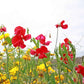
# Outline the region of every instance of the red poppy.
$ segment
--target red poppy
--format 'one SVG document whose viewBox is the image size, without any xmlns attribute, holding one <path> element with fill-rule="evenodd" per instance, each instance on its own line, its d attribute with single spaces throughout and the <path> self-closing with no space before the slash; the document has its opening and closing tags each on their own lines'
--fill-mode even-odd
<svg viewBox="0 0 84 84">
<path fill-rule="evenodd" d="M 67 50 L 68 55 L 70 58 L 72 62 L 73 60 L 73 54 L 71 50 L 69 48 L 69 42 L 72 42 L 67 38 L 65 38 L 64 41 L 64 43 L 61 43 L 61 47 L 62 51 L 64 51 L 63 46 L 65 46 Z M 68 62 L 68 58 L 67 60 L 66 54 L 64 54 L 62 55 L 64 56 L 59 59 L 63 60 L 63 61 L 66 65 Z"/>
<path fill-rule="evenodd" d="M 32 49 L 31 48 L 30 53 L 33 55 L 37 54 L 36 53 L 36 51 Z"/>
<path fill-rule="evenodd" d="M 40 43 L 47 46 L 52 42 L 50 41 L 45 42 L 46 38 L 43 34 L 41 34 L 39 35 L 34 39 L 39 40 L 40 40 Z"/>
<path fill-rule="evenodd" d="M 63 51 L 63 46 L 65 46 L 68 51 L 69 49 L 69 45 L 65 44 L 66 43 L 61 43 L 61 48 Z"/>
<path fill-rule="evenodd" d="M 17 26 L 14 31 L 15 33 L 15 35 L 12 39 L 12 43 L 14 47 L 18 47 L 25 48 L 27 46 L 25 45 L 23 40 L 27 41 L 27 40 L 31 39 L 31 35 L 29 34 L 25 35 L 26 30 L 22 27 L 21 26 Z"/>
<path fill-rule="evenodd" d="M 69 46 L 69 41 L 71 44 L 71 41 L 67 38 L 64 39 L 65 44 L 68 44 Z"/>
<path fill-rule="evenodd" d="M 63 54 L 63 57 L 60 58 L 61 61 L 62 59 L 64 63 L 67 64 L 68 62 L 68 58 L 67 60 L 66 54 Z M 69 58 L 70 56 L 71 61 L 73 61 L 73 54 L 69 52 L 68 53 Z"/>
<path fill-rule="evenodd" d="M 81 74 L 84 78 L 84 66 L 80 65 L 79 64 L 76 68 L 75 66 L 75 70 L 77 71 L 77 73 Z"/>
<path fill-rule="evenodd" d="M 17 26 L 14 31 L 15 33 L 15 35 L 23 35 L 24 36 L 26 31 L 27 30 L 20 26 Z"/>
<path fill-rule="evenodd" d="M 61 56 L 60 60 L 64 60 L 63 61 L 66 65 L 68 62 L 66 55 L 67 54 L 63 54 L 63 59 Z"/>
<path fill-rule="evenodd" d="M 6 27 L 2 27 L 1 29 L 0 27 L 0 32 L 6 32 Z"/>
<path fill-rule="evenodd" d="M 18 47 L 25 48 L 26 46 L 24 43 L 24 42 L 21 36 L 15 35 L 12 39 L 12 43 L 14 47 Z"/>
<path fill-rule="evenodd" d="M 38 56 L 39 59 L 47 58 L 47 56 L 45 54 L 49 52 L 47 48 L 45 46 L 41 46 L 41 47 L 36 49 L 36 51 L 32 49 L 31 49 L 30 53 L 33 55 Z"/>
<path fill-rule="evenodd" d="M 63 23 L 66 22 L 64 20 L 59 23 L 61 24 L 56 24 L 55 26 L 57 27 L 55 28 L 62 27 L 62 29 L 67 29 L 68 27 L 68 25 Z"/>
</svg>

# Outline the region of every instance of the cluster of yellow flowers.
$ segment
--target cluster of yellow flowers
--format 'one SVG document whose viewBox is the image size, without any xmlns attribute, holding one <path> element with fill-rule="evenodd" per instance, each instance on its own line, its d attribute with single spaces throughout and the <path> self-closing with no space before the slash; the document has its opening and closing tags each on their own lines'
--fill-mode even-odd
<svg viewBox="0 0 84 84">
<path fill-rule="evenodd" d="M 0 84 L 10 84 L 10 82 L 8 78 L 7 80 L 6 74 L 4 74 L 0 73 Z"/>
<path fill-rule="evenodd" d="M 31 59 L 30 55 L 26 54 L 27 55 L 23 55 L 23 59 L 28 60 L 30 61 Z"/>
<path fill-rule="evenodd" d="M 10 78 L 11 82 L 12 82 L 12 81 L 17 79 L 16 72 L 19 70 L 18 67 L 15 67 L 13 68 L 9 71 L 11 76 Z"/>
<path fill-rule="evenodd" d="M 39 64 L 41 65 L 37 66 L 37 71 L 46 71 L 46 69 L 45 64 Z M 48 67 L 48 73 L 52 73 L 56 71 L 55 70 L 51 68 L 52 67 L 48 65 L 48 61 L 46 64 Z"/>
<path fill-rule="evenodd" d="M 10 34 L 9 33 L 5 33 L 5 34 L 0 35 L 0 39 L 1 41 L 4 37 L 5 38 L 9 37 Z"/>
<path fill-rule="evenodd" d="M 55 76 L 56 83 L 58 84 L 59 82 L 59 75 Z M 64 76 L 62 75 L 60 75 L 60 77 L 61 83 L 64 79 Z"/>
<path fill-rule="evenodd" d="M 15 67 L 13 68 L 9 71 L 11 76 L 12 74 L 14 76 L 19 69 L 17 68 L 19 67 Z"/>
</svg>

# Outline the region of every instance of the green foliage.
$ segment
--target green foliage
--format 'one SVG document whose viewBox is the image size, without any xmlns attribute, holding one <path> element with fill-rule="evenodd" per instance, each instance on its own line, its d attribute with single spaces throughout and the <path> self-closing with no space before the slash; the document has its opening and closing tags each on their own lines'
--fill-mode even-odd
<svg viewBox="0 0 84 84">
<path fill-rule="evenodd" d="M 5 38 L 5 39 L 8 43 L 10 47 L 12 44 L 11 40 L 13 40 L 9 37 Z"/>
</svg>

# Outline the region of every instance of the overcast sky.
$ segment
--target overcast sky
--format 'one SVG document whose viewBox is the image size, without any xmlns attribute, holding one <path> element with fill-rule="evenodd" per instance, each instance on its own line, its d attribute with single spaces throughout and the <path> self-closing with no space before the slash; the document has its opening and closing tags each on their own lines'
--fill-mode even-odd
<svg viewBox="0 0 84 84">
<path fill-rule="evenodd" d="M 60 28 L 59 31 L 59 42 L 63 42 L 63 39 L 67 37 L 68 38 L 70 39 L 75 46 L 77 50 L 77 56 L 81 56 L 84 55 L 84 0 L 0 0 L 0 25 L 3 24 L 6 26 L 7 30 L 10 34 L 12 37 L 14 34 L 14 28 L 19 25 L 25 28 L 29 27 L 30 32 L 32 35 L 33 38 L 41 33 L 42 33 L 47 36 L 47 40 L 51 40 L 53 42 L 50 45 L 49 49 L 53 52 L 55 42 L 56 36 L 56 29 L 54 25 L 58 23 L 63 20 L 65 20 L 65 23 L 67 23 L 69 27 L 67 28 L 69 29 L 64 30 Z M 51 34 L 51 39 L 48 38 L 50 32 Z M 0 48 L 2 48 L 1 46 Z"/>
</svg>

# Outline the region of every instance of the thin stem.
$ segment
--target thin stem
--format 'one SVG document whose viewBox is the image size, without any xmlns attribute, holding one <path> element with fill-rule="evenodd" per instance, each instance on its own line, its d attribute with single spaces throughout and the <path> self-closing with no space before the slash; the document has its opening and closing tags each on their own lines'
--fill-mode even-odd
<svg viewBox="0 0 84 84">
<path fill-rule="evenodd" d="M 56 40 L 55 49 L 57 49 L 57 45 L 58 39 L 58 27 L 57 29 L 57 33 Z"/>
<path fill-rule="evenodd" d="M 20 46 L 19 48 L 19 72 L 20 70 Z"/>
<path fill-rule="evenodd" d="M 6 49 L 7 61 L 7 68 L 6 73 L 7 71 L 7 76 L 9 79 L 9 62 L 8 64 L 9 60 L 8 51 L 6 45 L 4 45 L 5 50 Z M 5 34 L 4 36 L 4 42 L 5 40 Z M 4 32 L 3 33 L 4 35 Z"/>
<path fill-rule="evenodd" d="M 46 63 L 44 59 L 43 60 L 46 70 L 47 68 L 46 72 L 47 70 L 47 76 L 48 76 L 47 80 L 49 83 L 49 79 L 48 68 L 46 65 Z"/>
<path fill-rule="evenodd" d="M 19 58 L 19 70 L 17 76 L 17 80 L 18 84 L 19 84 L 19 79 L 20 67 L 20 46 L 19 48 L 19 56 L 18 54 Z"/>
</svg>

